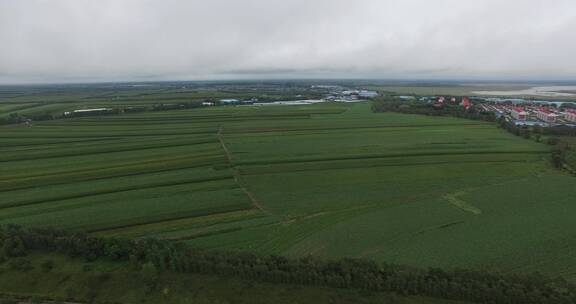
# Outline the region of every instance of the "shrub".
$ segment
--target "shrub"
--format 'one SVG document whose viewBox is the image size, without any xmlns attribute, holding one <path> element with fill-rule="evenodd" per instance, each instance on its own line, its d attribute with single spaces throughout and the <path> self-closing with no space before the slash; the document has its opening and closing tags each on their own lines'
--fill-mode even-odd
<svg viewBox="0 0 576 304">
<path fill-rule="evenodd" d="M 91 264 L 84 264 L 82 267 L 82 271 L 85 272 L 89 272 L 93 270 L 93 265 Z"/>
<path fill-rule="evenodd" d="M 31 263 L 28 259 L 24 258 L 15 258 L 10 260 L 9 261 L 9 267 L 14 270 L 24 271 L 28 271 L 33 269 L 33 267 Z"/>
<path fill-rule="evenodd" d="M 41 267 L 42 271 L 46 272 L 50 272 L 54 267 L 54 262 L 51 260 L 47 260 L 43 262 L 40 267 Z"/>
</svg>

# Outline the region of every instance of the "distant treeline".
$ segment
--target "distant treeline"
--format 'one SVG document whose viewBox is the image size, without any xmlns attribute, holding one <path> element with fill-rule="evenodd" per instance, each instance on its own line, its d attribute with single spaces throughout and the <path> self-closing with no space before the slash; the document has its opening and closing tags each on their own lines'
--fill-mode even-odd
<svg viewBox="0 0 576 304">
<path fill-rule="evenodd" d="M 450 116 L 478 120 L 494 122 L 496 118 L 495 114 L 491 112 L 479 111 L 472 107 L 467 110 L 464 106 L 447 104 L 440 106 L 435 106 L 432 104 L 416 101 L 406 101 L 393 97 L 386 97 L 372 102 L 372 110 L 375 112 L 395 112 L 411 114 L 416 114 L 432 116 Z"/>
<path fill-rule="evenodd" d="M 4 117 L 0 117 L 0 125 L 15 124 L 37 121 L 43 121 L 67 118 L 94 116 L 102 116 L 141 112 L 191 109 L 205 107 L 204 103 L 208 102 L 218 106 L 223 105 L 219 100 L 213 99 L 203 99 L 183 102 L 171 103 L 157 103 L 148 105 L 130 106 L 116 106 L 110 107 L 111 111 L 100 111 L 76 113 L 72 112 L 68 115 L 64 115 L 64 113 L 57 113 L 43 112 L 28 114 L 21 114 L 15 111 Z M 257 97 L 258 102 L 267 103 L 265 102 L 287 101 L 307 99 L 321 98 L 320 94 L 309 94 L 305 95 L 277 95 L 273 96 L 267 95 Z M 162 100 L 180 100 L 183 98 L 169 98 L 163 97 Z"/>
<path fill-rule="evenodd" d="M 503 116 L 497 119 L 493 112 L 480 110 L 473 106 L 467 109 L 463 106 L 447 104 L 437 105 L 415 101 L 405 101 L 392 97 L 386 97 L 373 102 L 372 109 L 375 112 L 393 112 L 434 116 L 447 116 L 492 122 L 496 123 L 498 127 L 503 129 L 517 136 L 548 144 L 554 146 L 552 153 L 552 162 L 556 168 L 565 169 L 576 175 L 576 151 L 572 143 L 564 139 L 568 137 L 576 136 L 576 128 L 564 126 L 544 127 L 538 126 L 518 126 L 513 122 L 508 120 Z"/>
<path fill-rule="evenodd" d="M 62 113 L 55 114 L 46 112 L 42 113 L 26 114 L 22 115 L 17 112 L 10 113 L 7 117 L 0 117 L 0 125 L 15 124 L 37 121 L 43 121 L 67 118 L 84 117 L 102 116 L 115 115 L 127 113 L 132 113 L 152 111 L 163 111 L 181 109 L 189 109 L 202 107 L 202 101 L 196 102 L 188 102 L 176 104 L 165 104 L 161 103 L 148 106 L 126 106 L 112 107 L 109 111 L 79 112 L 77 113 L 71 112 L 67 116 Z"/>
<path fill-rule="evenodd" d="M 548 279 L 540 275 L 505 275 L 480 271 L 431 269 L 419 269 L 389 264 L 378 264 L 372 261 L 353 259 L 345 259 L 334 261 L 323 260 L 310 257 L 293 259 L 277 256 L 266 256 L 247 253 L 203 250 L 190 248 L 182 244 L 160 240 L 130 240 L 107 238 L 98 238 L 49 229 L 33 229 L 10 225 L 0 226 L 1 261 L 18 270 L 24 271 L 29 270 L 30 264 L 26 262 L 26 255 L 31 252 L 58 253 L 77 258 L 83 258 L 88 261 L 107 260 L 127 263 L 133 270 L 142 272 L 148 284 L 153 285 L 158 272 L 167 271 L 218 275 L 265 282 L 354 289 L 392 292 L 404 295 L 414 295 L 497 304 L 515 304 L 576 303 L 576 287 L 563 279 Z"/>
</svg>

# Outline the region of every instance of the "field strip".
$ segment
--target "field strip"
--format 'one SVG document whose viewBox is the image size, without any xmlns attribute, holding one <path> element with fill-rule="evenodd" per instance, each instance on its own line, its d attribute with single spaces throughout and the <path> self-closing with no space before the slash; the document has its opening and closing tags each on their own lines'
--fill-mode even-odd
<svg viewBox="0 0 576 304">
<path fill-rule="evenodd" d="M 64 195 L 46 199 L 30 200 L 10 203 L 8 204 L 0 204 L 0 210 L 9 208 L 33 205 L 42 204 L 51 202 L 95 196 L 118 193 L 134 191 L 145 189 L 150 189 L 161 188 L 191 184 L 199 184 L 207 182 L 228 180 L 234 178 L 231 176 L 216 176 L 209 178 L 198 178 L 180 181 L 171 181 L 152 184 L 144 184 L 121 187 L 109 190 L 91 191 L 70 195 Z M 220 186 L 214 190 L 222 188 Z"/>
<path fill-rule="evenodd" d="M 351 165 L 348 162 L 356 160 L 341 160 L 334 164 L 323 162 L 319 163 L 326 166 L 312 166 L 296 168 L 283 167 L 283 164 L 272 164 L 269 166 L 248 166 L 239 168 L 243 175 L 260 175 L 280 173 L 287 173 L 313 171 L 323 171 L 342 170 L 368 168 L 401 167 L 407 167 L 443 165 L 470 164 L 496 164 L 525 163 L 525 160 L 502 160 L 498 161 L 476 160 L 442 161 L 415 162 L 407 163 L 359 163 Z"/>
<path fill-rule="evenodd" d="M 69 144 L 73 146 L 77 145 L 86 147 L 99 145 L 104 144 L 113 144 L 117 142 L 117 140 L 111 140 L 109 141 L 104 138 L 98 138 L 96 139 L 83 140 L 71 141 L 56 141 L 40 142 L 32 144 L 11 144 L 3 143 L 3 147 L 0 147 L 0 151 L 3 153 L 8 153 L 26 151 L 35 151 L 44 149 L 48 147 L 50 149 L 58 148 L 57 146 L 61 144 Z"/>
<path fill-rule="evenodd" d="M 69 180 L 82 181 L 90 181 L 108 179 L 112 177 L 123 177 L 136 176 L 145 174 L 166 172 L 183 169 L 188 169 L 206 167 L 212 167 L 214 163 L 197 163 L 185 165 L 178 163 L 178 166 L 149 167 L 146 167 L 141 170 L 118 172 L 114 171 L 114 167 L 103 170 L 96 169 L 77 172 L 75 171 L 70 174 L 66 171 L 65 174 L 59 173 L 44 175 L 34 178 L 22 178 L 25 182 L 29 182 L 23 185 L 21 181 L 10 180 L 9 182 L 0 182 L 0 191 L 5 191 L 20 190 L 34 188 L 41 186 L 45 186 L 65 184 L 69 184 Z M 86 175 L 85 172 L 90 172 L 94 175 Z M 53 181 L 54 178 L 59 178 L 60 180 Z M 61 179 L 65 176 L 65 179 Z"/>
<path fill-rule="evenodd" d="M 189 120 L 188 123 L 174 123 L 136 128 L 130 124 L 123 125 L 117 124 L 111 124 L 104 122 L 91 124 L 79 123 L 80 124 L 68 123 L 59 125 L 51 124 L 42 126 L 42 128 L 31 128 L 25 129 L 38 134 L 52 134 L 61 132 L 65 132 L 68 134 L 89 135 L 98 134 L 108 131 L 109 134 L 114 134 L 114 135 L 125 132 L 141 132 L 144 134 L 151 132 L 160 132 L 158 131 L 170 132 L 179 131 L 177 132 L 190 131 L 199 131 L 216 130 L 215 123 L 208 124 L 203 126 L 197 125 L 190 125 Z M 69 128 L 74 127 L 73 130 Z"/>
<path fill-rule="evenodd" d="M 249 201 L 242 196 L 236 184 L 231 183 L 231 187 L 223 188 L 217 188 L 210 185 L 199 185 L 192 189 L 186 185 L 175 186 L 175 192 L 172 188 L 164 189 L 160 189 L 162 192 L 160 196 L 152 198 L 147 194 L 155 191 L 146 189 L 139 190 L 132 198 L 125 199 L 124 193 L 117 194 L 115 193 L 102 195 L 104 197 L 90 197 L 86 199 L 59 201 L 48 204 L 44 204 L 29 206 L 15 207 L 1 210 L 0 215 L 0 222 L 9 222 L 15 220 L 50 214 L 60 214 L 70 212 L 84 212 L 79 210 L 92 210 L 96 209 L 105 210 L 112 208 L 120 209 L 124 206 L 133 206 L 139 202 L 143 202 L 149 205 L 159 201 L 158 197 L 169 204 L 168 198 L 174 198 L 177 200 L 184 200 L 188 204 L 185 208 L 192 208 L 192 210 L 197 210 L 197 204 L 208 204 L 212 201 L 206 198 L 203 201 L 193 200 L 194 196 L 200 196 L 205 197 L 224 192 L 231 193 L 235 196 L 225 201 L 231 204 L 242 204 L 242 210 L 255 210 L 251 205 Z M 66 218 L 60 223 L 55 223 L 52 225 L 65 225 L 73 221 L 82 221 L 82 219 L 74 218 L 70 218 L 69 222 Z M 149 209 L 144 208 L 136 211 L 145 212 Z M 221 208 L 220 203 L 216 202 L 216 208 Z M 239 203 L 237 197 L 243 198 Z M 160 207 L 160 205 L 152 205 L 152 207 Z M 231 211 L 224 209 L 222 212 Z M 121 210 L 118 215 L 123 215 Z M 165 209 L 166 212 L 172 209 Z M 148 213 L 152 215 L 157 213 Z"/>
<path fill-rule="evenodd" d="M 12 156 L 4 157 L 0 157 L 0 162 L 10 162 L 31 160 L 35 160 L 57 158 L 73 156 L 80 156 L 95 155 L 125 152 L 146 150 L 157 149 L 162 149 L 174 147 L 178 147 L 195 145 L 199 145 L 211 143 L 216 143 L 215 140 L 206 140 L 184 143 L 179 143 L 167 144 L 143 147 L 125 147 L 113 149 L 111 148 L 107 151 L 103 151 L 100 147 L 101 151 L 83 151 L 79 150 L 50 154 L 42 156 L 38 155 L 31 155 L 21 154 Z"/>
<path fill-rule="evenodd" d="M 222 125 L 218 131 L 217 136 L 221 146 L 226 156 L 226 158 L 231 167 L 232 172 L 233 170 L 234 179 L 240 188 L 246 195 L 252 203 L 254 207 L 258 209 L 266 214 L 270 214 L 270 212 L 264 209 L 264 208 L 261 204 L 247 188 L 241 179 L 240 171 L 233 165 L 231 154 L 225 143 L 223 139 L 222 130 Z"/>
<path fill-rule="evenodd" d="M 110 138 L 125 137 L 136 136 L 141 137 L 164 136 L 177 135 L 181 136 L 186 135 L 213 134 L 213 129 L 207 129 L 202 131 L 190 132 L 178 132 L 174 133 L 166 132 L 162 132 L 143 134 L 137 130 L 123 133 L 115 134 L 106 133 L 84 134 L 79 134 L 83 137 L 88 138 L 99 138 L 106 137 Z M 47 134 L 36 133 L 32 134 L 27 134 L 26 138 L 41 139 L 48 137 L 56 139 L 74 138 L 78 138 L 78 134 L 62 135 L 58 134 Z M 22 138 L 22 133 L 13 133 L 12 136 L 0 136 L 0 139 L 15 139 Z"/>
<path fill-rule="evenodd" d="M 233 129 L 225 131 L 228 134 L 256 133 L 279 132 L 290 132 L 313 131 L 320 131 L 341 130 L 364 129 L 396 128 L 403 128 L 420 129 L 426 127 L 453 127 L 457 124 L 433 124 L 411 125 L 407 125 L 372 125 L 360 126 L 338 127 L 323 127 L 283 128 L 280 127 L 276 128 L 263 128 L 241 129 Z M 467 123 L 462 126 L 485 126 L 485 123 Z"/>
<path fill-rule="evenodd" d="M 268 159 L 252 161 L 242 161 L 236 163 L 239 165 L 266 165 L 302 163 L 336 161 L 347 160 L 377 159 L 411 157 L 434 156 L 452 156 L 475 155 L 502 154 L 504 155 L 509 154 L 546 154 L 550 152 L 546 150 L 527 150 L 509 151 L 511 150 L 503 151 L 491 151 L 486 151 L 456 152 L 437 152 L 433 153 L 429 152 L 421 153 L 404 153 L 382 154 L 370 154 L 360 155 L 362 154 L 336 157 L 320 157 L 300 158 L 281 160 Z"/>
<path fill-rule="evenodd" d="M 475 215 L 479 215 L 482 214 L 482 210 L 478 208 L 459 198 L 459 196 L 461 196 L 466 194 L 468 193 L 464 191 L 461 191 L 450 194 L 447 194 L 443 196 L 444 201 L 445 200 L 452 205 L 466 212 L 467 212 L 471 213 Z"/>
<path fill-rule="evenodd" d="M 25 103 L 27 104 L 23 104 L 17 105 L 19 104 L 12 104 L 15 105 L 14 107 L 0 108 L 0 116 L 2 116 L 10 113 L 38 107 L 43 105 L 45 104 L 39 103 Z"/>
<path fill-rule="evenodd" d="M 141 138 L 138 136 L 128 136 L 123 138 L 115 137 L 110 138 L 105 136 L 97 138 L 93 138 L 85 139 L 80 136 L 75 139 L 70 140 L 54 139 L 48 137 L 41 140 L 37 140 L 36 142 L 31 142 L 25 137 L 20 138 L 13 144 L 6 145 L 7 148 L 17 147 L 24 147 L 47 146 L 51 148 L 62 148 L 61 144 L 70 144 L 67 146 L 80 147 L 85 148 L 98 146 L 102 144 L 112 144 L 125 145 L 146 143 L 150 143 L 151 138 L 147 137 Z M 190 137 L 189 135 L 175 136 L 165 136 L 161 135 L 154 139 L 154 143 L 167 142 L 171 142 L 175 140 L 183 141 L 202 140 L 211 139 L 215 140 L 214 134 L 198 135 L 199 136 Z M 26 143 L 22 145 L 21 141 L 26 141 Z"/>
<path fill-rule="evenodd" d="M 72 137 L 64 139 L 43 138 L 40 139 L 44 141 L 30 143 L 26 137 L 14 138 L 10 138 L 13 140 L 15 139 L 20 141 L 12 144 L 7 143 L 3 143 L 3 146 L 8 148 L 15 147 L 31 147 L 43 145 L 73 144 L 82 143 L 91 143 L 105 141 L 109 141 L 113 142 L 121 140 L 123 138 L 109 138 L 105 136 L 100 137 L 95 137 L 87 139 L 82 137 Z M 22 139 L 26 140 L 26 143 L 21 143 Z"/>
<path fill-rule="evenodd" d="M 174 241 L 187 241 L 195 239 L 228 233 L 234 232 L 246 229 L 259 228 L 257 227 L 271 226 L 275 224 L 274 222 L 266 222 L 264 223 L 254 224 L 254 223 L 243 226 L 241 224 L 240 226 L 224 228 L 213 230 L 209 229 L 223 223 L 216 224 L 209 226 L 203 228 L 205 229 L 200 229 L 194 233 L 190 234 L 186 236 L 172 237 L 167 237 L 163 239 Z M 238 220 L 234 222 L 240 223 L 245 220 Z"/>
<path fill-rule="evenodd" d="M 194 161 L 197 167 L 208 166 L 212 166 L 215 164 L 206 161 L 213 161 L 217 159 L 222 159 L 222 155 L 215 154 L 213 150 L 203 150 L 192 156 L 170 157 L 159 158 L 159 157 L 145 159 L 140 161 L 115 161 L 115 164 L 109 164 L 105 166 L 95 167 L 82 167 L 71 170 L 49 170 L 32 174 L 19 174 L 0 176 L 0 186 L 4 180 L 13 181 L 16 179 L 29 179 L 41 177 L 64 175 L 68 175 L 76 173 L 85 173 L 95 171 L 102 171 L 112 169 L 135 167 L 145 165 L 164 164 L 187 161 L 189 162 Z M 165 169 L 166 165 L 162 168 Z"/>
<path fill-rule="evenodd" d="M 84 229 L 89 233 L 97 233 L 114 229 L 120 229 L 143 225 L 165 223 L 170 222 L 175 220 L 179 220 L 196 217 L 200 217 L 229 212 L 239 211 L 246 210 L 246 206 L 236 205 L 231 205 L 229 206 L 223 206 L 216 209 L 211 208 L 207 209 L 194 210 L 189 213 L 191 214 L 185 213 L 183 214 L 181 213 L 169 215 L 165 215 L 157 219 L 149 219 L 149 217 L 145 217 L 133 218 L 129 220 L 127 224 L 113 224 L 106 226 Z"/>
<path fill-rule="evenodd" d="M 129 227 L 116 229 L 104 230 L 95 234 L 98 236 L 137 235 L 162 234 L 202 227 L 218 225 L 224 223 L 229 223 L 242 221 L 253 218 L 264 217 L 260 210 L 254 209 L 226 212 L 198 217 L 197 216 L 181 219 L 177 219 L 167 222 L 136 225 Z"/>
</svg>

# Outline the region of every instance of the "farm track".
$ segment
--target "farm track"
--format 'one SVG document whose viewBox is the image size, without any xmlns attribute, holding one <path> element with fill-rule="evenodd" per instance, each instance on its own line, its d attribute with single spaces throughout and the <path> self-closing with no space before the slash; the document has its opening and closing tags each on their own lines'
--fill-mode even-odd
<svg viewBox="0 0 576 304">
<path fill-rule="evenodd" d="M 266 214 L 270 214 L 254 196 L 246 187 L 241 178 L 240 172 L 233 163 L 231 154 L 224 141 L 222 133 L 222 127 L 220 127 L 217 136 L 221 146 L 226 156 L 226 158 L 234 174 L 234 178 L 235 182 L 239 185 L 240 189 L 244 192 L 250 201 L 252 202 L 253 206 Z"/>
<path fill-rule="evenodd" d="M 480 215 L 482 214 L 482 210 L 474 206 L 459 197 L 467 194 L 467 192 L 463 191 L 459 191 L 451 194 L 446 194 L 446 195 L 442 197 L 450 204 L 459 209 L 465 212 L 467 212 L 471 213 L 475 215 Z"/>
</svg>

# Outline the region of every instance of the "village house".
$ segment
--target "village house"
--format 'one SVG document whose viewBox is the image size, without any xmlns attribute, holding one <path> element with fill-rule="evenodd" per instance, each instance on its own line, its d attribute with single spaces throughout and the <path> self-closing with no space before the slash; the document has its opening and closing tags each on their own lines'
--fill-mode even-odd
<svg viewBox="0 0 576 304">
<path fill-rule="evenodd" d="M 510 115 L 516 120 L 525 121 L 527 118 L 527 113 L 523 108 L 515 107 L 510 110 Z"/>
<path fill-rule="evenodd" d="M 555 123 L 559 117 L 560 115 L 557 114 L 547 109 L 543 108 L 540 108 L 536 113 L 538 119 L 548 123 Z"/>
</svg>

